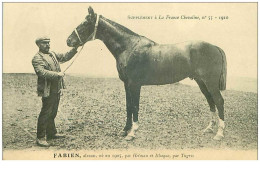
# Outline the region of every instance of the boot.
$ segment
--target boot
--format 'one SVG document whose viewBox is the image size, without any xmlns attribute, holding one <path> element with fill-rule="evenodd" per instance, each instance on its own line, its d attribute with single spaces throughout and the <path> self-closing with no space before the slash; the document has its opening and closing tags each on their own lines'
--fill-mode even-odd
<svg viewBox="0 0 260 178">
<path fill-rule="evenodd" d="M 37 145 L 43 147 L 49 147 L 50 145 L 46 140 L 45 138 L 37 138 L 36 141 Z"/>
</svg>

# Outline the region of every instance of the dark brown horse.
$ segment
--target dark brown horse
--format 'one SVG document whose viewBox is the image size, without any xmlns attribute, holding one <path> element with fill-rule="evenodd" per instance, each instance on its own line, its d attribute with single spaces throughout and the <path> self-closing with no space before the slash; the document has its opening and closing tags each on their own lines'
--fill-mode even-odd
<svg viewBox="0 0 260 178">
<path fill-rule="evenodd" d="M 175 83 L 189 77 L 195 80 L 199 86 L 201 91 L 205 96 L 209 105 L 212 116 L 210 123 L 204 132 L 212 132 L 217 120 L 216 110 L 217 106 L 219 119 L 218 131 L 214 139 L 219 140 L 224 137 L 224 100 L 219 90 L 226 90 L 226 59 L 224 51 L 220 48 L 214 45 L 201 41 L 196 41 L 180 43 L 176 44 L 164 45 L 159 44 L 143 36 L 138 35 L 125 27 L 101 16 L 94 13 L 93 9 L 89 6 L 89 15 L 86 16 L 85 21 L 80 24 L 72 33 L 67 40 L 67 45 L 73 47 L 77 45 L 86 43 L 92 37 L 103 41 L 106 46 L 116 59 L 117 68 L 120 78 L 124 83 L 126 95 L 127 119 L 123 132 L 127 140 L 133 139 L 138 126 L 138 119 L 139 103 L 141 86 L 146 85 L 159 85 Z"/>
</svg>

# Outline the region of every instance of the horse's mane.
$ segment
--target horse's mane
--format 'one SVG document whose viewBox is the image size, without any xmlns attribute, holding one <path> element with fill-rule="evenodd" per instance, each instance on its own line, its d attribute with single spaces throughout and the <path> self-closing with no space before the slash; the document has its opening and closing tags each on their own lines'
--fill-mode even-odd
<svg viewBox="0 0 260 178">
<path fill-rule="evenodd" d="M 124 26 L 117 23 L 111 20 L 106 18 L 103 16 L 101 16 L 103 19 L 112 25 L 130 34 L 130 35 L 134 35 L 137 36 L 142 37 L 150 41 L 155 44 L 157 44 L 157 43 L 150 39 L 144 36 L 138 34 L 132 31 Z"/>
<path fill-rule="evenodd" d="M 136 33 L 121 25 L 113 21 L 108 19 L 103 16 L 101 16 L 104 20 L 108 22 L 112 25 L 119 28 L 124 31 L 132 35 L 141 36 Z"/>
</svg>

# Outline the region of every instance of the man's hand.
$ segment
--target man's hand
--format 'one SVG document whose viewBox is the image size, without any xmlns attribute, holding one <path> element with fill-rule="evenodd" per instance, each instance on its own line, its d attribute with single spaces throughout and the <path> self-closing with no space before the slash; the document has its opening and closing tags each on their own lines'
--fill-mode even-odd
<svg viewBox="0 0 260 178">
<path fill-rule="evenodd" d="M 58 72 L 58 76 L 60 77 L 64 77 L 65 75 L 65 73 L 63 72 Z"/>
</svg>

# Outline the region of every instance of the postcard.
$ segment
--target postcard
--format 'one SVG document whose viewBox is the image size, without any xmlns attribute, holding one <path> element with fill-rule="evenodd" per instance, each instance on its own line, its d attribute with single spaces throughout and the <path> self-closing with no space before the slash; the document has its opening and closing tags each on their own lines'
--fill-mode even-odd
<svg viewBox="0 0 260 178">
<path fill-rule="evenodd" d="M 3 160 L 10 160 L 256 160 L 258 147 L 257 52 L 257 3 L 88 3 L 16 3 L 4 2 L 3 7 L 3 99 L 2 120 Z"/>
</svg>

